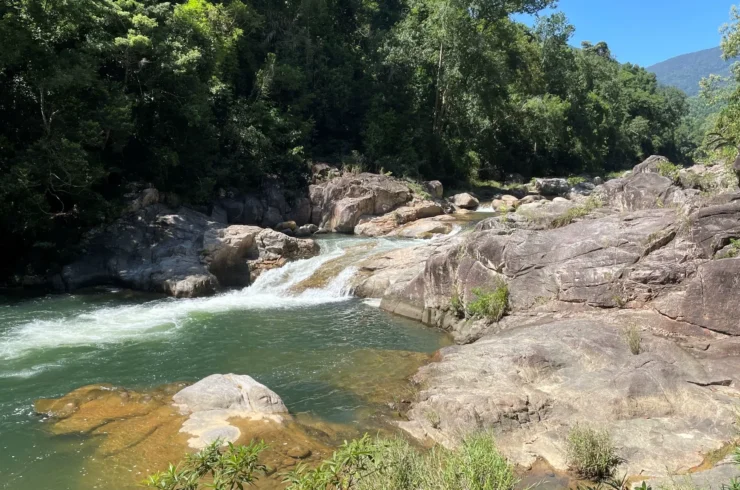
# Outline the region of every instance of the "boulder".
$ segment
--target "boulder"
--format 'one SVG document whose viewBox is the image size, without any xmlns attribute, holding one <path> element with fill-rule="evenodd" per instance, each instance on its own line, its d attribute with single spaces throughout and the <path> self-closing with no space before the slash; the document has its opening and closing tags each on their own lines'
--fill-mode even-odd
<svg viewBox="0 0 740 490">
<path fill-rule="evenodd" d="M 479 205 L 479 200 L 471 195 L 467 193 L 462 193 L 454 195 L 450 198 L 450 202 L 456 206 L 464 209 L 475 210 Z"/>
<path fill-rule="evenodd" d="M 387 236 L 408 238 L 427 239 L 440 235 L 446 235 L 453 231 L 454 226 L 451 222 L 441 221 L 434 218 L 426 218 L 408 223 L 390 232 Z"/>
<path fill-rule="evenodd" d="M 280 397 L 274 392 L 247 375 L 225 374 L 213 374 L 181 390 L 173 396 L 173 401 L 183 414 L 212 410 L 236 410 L 242 412 L 265 414 L 272 414 L 287 413 L 288 411 Z"/>
<path fill-rule="evenodd" d="M 437 199 L 441 199 L 444 193 L 444 189 L 442 183 L 436 179 L 432 181 L 424 182 L 424 186 L 425 190 L 429 193 L 432 198 Z"/>
<path fill-rule="evenodd" d="M 298 228 L 295 233 L 296 237 L 305 237 L 310 236 L 318 232 L 319 230 L 318 226 L 311 224 L 307 224 Z"/>
<path fill-rule="evenodd" d="M 364 173 L 357 175 L 348 174 L 320 184 L 310 186 L 310 196 L 312 207 L 312 222 L 321 228 L 329 231 L 345 233 L 352 233 L 362 217 L 370 215 L 383 215 L 408 202 L 412 196 L 412 191 L 400 181 L 389 176 Z"/>
<path fill-rule="evenodd" d="M 517 197 L 510 195 L 506 194 L 508 195 L 502 195 L 499 199 L 504 202 L 512 206 L 516 206 L 519 202 L 519 200 Z"/>
<path fill-rule="evenodd" d="M 279 231 L 288 230 L 294 231 L 297 229 L 297 225 L 295 221 L 286 221 L 280 223 L 275 226 L 275 230 Z"/>
<path fill-rule="evenodd" d="M 633 168 L 632 173 L 634 175 L 642 173 L 660 173 L 660 169 L 662 165 L 670 164 L 670 161 L 665 157 L 657 155 L 652 155 L 642 162 Z"/>
<path fill-rule="evenodd" d="M 416 201 L 407 206 L 403 206 L 391 212 L 379 217 L 365 216 L 361 217 L 360 221 L 354 229 L 355 235 L 371 236 L 371 237 L 387 235 L 392 232 L 398 227 L 421 219 L 434 217 L 442 214 L 445 212 L 437 202 L 426 201 Z"/>
<path fill-rule="evenodd" d="M 181 208 L 174 212 L 163 205 L 156 204 L 124 216 L 112 224 L 92 230 L 85 235 L 80 247 L 80 259 L 65 266 L 56 284 L 68 291 L 90 286 L 114 284 L 138 290 L 162 292 L 177 297 L 193 297 L 209 295 L 228 287 L 243 287 L 249 285 L 262 270 L 282 265 L 289 260 L 305 258 L 318 254 L 318 245 L 311 240 L 298 240 L 272 230 L 264 230 L 255 226 L 234 225 L 226 227 L 193 210 Z"/>
<path fill-rule="evenodd" d="M 534 182 L 536 192 L 545 196 L 567 196 L 571 189 L 571 187 L 566 179 L 560 178 L 537 178 Z"/>
<path fill-rule="evenodd" d="M 633 211 L 645 209 L 680 206 L 686 204 L 690 199 L 691 195 L 674 184 L 673 180 L 650 171 L 644 170 L 640 172 L 635 172 L 625 178 L 610 180 L 596 190 L 596 194 L 607 204 L 623 211 Z M 650 167 L 642 167 L 646 169 Z"/>
</svg>

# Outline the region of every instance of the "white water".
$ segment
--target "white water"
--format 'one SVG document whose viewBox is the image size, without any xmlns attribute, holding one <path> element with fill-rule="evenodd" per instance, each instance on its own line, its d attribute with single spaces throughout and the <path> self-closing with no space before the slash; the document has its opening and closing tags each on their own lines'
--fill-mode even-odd
<svg viewBox="0 0 740 490">
<path fill-rule="evenodd" d="M 486 213 L 494 213 L 496 210 L 493 209 L 493 205 L 491 201 L 487 203 L 482 204 L 477 208 L 476 212 Z"/>
<path fill-rule="evenodd" d="M 239 310 L 254 310 L 298 308 L 321 304 L 345 301 L 349 298 L 348 284 L 355 271 L 353 267 L 346 268 L 324 288 L 306 290 L 297 295 L 290 291 L 291 287 L 310 277 L 326 262 L 344 254 L 346 247 L 360 243 L 367 243 L 367 239 L 348 238 L 320 241 L 322 250 L 319 256 L 290 263 L 281 268 L 265 272 L 250 287 L 206 298 L 188 299 L 162 299 L 135 305 L 93 308 L 83 313 L 50 315 L 51 318 L 37 319 L 16 324 L 10 318 L 9 328 L 0 329 L 0 361 L 20 358 L 37 349 L 50 349 L 62 347 L 92 346 L 151 338 L 160 338 L 175 335 L 191 315 L 201 313 L 211 314 Z M 414 241 L 393 241 L 379 238 L 374 247 L 367 251 L 367 255 L 397 248 L 413 245 Z"/>
</svg>

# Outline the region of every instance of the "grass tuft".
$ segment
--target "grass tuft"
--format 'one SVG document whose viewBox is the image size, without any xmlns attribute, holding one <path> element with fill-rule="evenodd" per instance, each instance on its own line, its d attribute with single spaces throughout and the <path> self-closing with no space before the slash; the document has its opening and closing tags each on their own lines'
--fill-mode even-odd
<svg viewBox="0 0 740 490">
<path fill-rule="evenodd" d="M 584 203 L 570 209 L 559 216 L 553 219 L 549 226 L 552 228 L 558 228 L 566 226 L 570 224 L 577 219 L 584 217 L 596 209 L 600 208 L 604 205 L 597 197 L 590 197 Z"/>
<path fill-rule="evenodd" d="M 639 355 L 642 351 L 642 338 L 640 330 L 638 326 L 634 324 L 630 324 L 624 331 L 624 336 L 627 343 L 633 355 Z"/>
<path fill-rule="evenodd" d="M 503 280 L 499 279 L 492 290 L 485 290 L 481 288 L 476 288 L 471 291 L 477 297 L 467 305 L 467 309 L 469 314 L 474 317 L 486 318 L 491 320 L 497 322 L 505 315 L 508 310 L 509 304 L 509 291 L 508 286 Z"/>
<path fill-rule="evenodd" d="M 610 435 L 608 431 L 601 431 L 576 425 L 569 433 L 567 443 L 568 461 L 571 467 L 579 476 L 595 481 L 600 481 L 612 475 L 616 466 L 622 461 L 618 456 Z"/>
</svg>

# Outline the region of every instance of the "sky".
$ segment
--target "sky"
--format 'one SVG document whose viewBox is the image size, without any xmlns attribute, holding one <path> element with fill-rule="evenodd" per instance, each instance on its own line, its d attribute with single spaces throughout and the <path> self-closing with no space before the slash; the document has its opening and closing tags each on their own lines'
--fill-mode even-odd
<svg viewBox="0 0 740 490">
<path fill-rule="evenodd" d="M 575 46 L 580 46 L 581 41 L 586 40 L 593 42 L 606 41 L 612 52 L 620 62 L 628 62 L 648 66 L 675 56 L 718 46 L 720 42 L 719 26 L 729 21 L 730 8 L 733 3 L 740 4 L 740 0 L 734 2 L 730 0 L 559 0 L 558 10 L 563 11 L 577 30 L 571 42 Z M 531 18 L 520 17 L 525 23 L 531 23 Z"/>
</svg>

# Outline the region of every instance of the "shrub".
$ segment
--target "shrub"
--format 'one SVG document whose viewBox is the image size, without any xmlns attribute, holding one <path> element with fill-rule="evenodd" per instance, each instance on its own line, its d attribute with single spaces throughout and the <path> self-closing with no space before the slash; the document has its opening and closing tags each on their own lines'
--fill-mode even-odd
<svg viewBox="0 0 740 490">
<path fill-rule="evenodd" d="M 566 226 L 579 218 L 581 218 L 589 214 L 596 209 L 601 208 L 603 204 L 597 197 L 589 197 L 585 202 L 570 209 L 559 216 L 553 219 L 550 225 L 551 228 L 557 228 Z"/>
<path fill-rule="evenodd" d="M 454 314 L 459 318 L 464 317 L 465 312 L 464 305 L 463 305 L 458 292 L 455 290 L 450 298 L 450 306 Z"/>
<path fill-rule="evenodd" d="M 417 195 L 424 199 L 431 199 L 432 197 L 422 184 L 412 180 L 407 179 L 405 183 L 412 192 Z"/>
<path fill-rule="evenodd" d="M 265 465 L 259 463 L 259 455 L 268 447 L 262 442 L 257 443 L 253 441 L 248 445 L 234 445 L 230 442 L 226 448 L 222 448 L 222 441 L 218 440 L 199 452 L 187 456 L 184 461 L 177 466 L 170 464 L 168 470 L 151 475 L 141 483 L 146 487 L 164 490 L 195 490 L 209 488 L 216 490 L 231 490 L 253 484 L 257 479 L 256 473 L 264 473 L 267 469 Z"/>
<path fill-rule="evenodd" d="M 663 176 L 669 178 L 674 181 L 678 181 L 679 173 L 681 167 L 667 161 L 660 161 L 656 166 L 658 173 Z"/>
<path fill-rule="evenodd" d="M 450 489 L 485 490 L 503 490 L 512 489 L 518 481 L 511 465 L 500 453 L 496 447 L 494 438 L 489 434 L 483 432 L 466 437 L 457 451 L 443 452 L 443 462 L 436 466 L 444 471 L 442 480 L 446 483 L 440 488 Z M 425 488 L 439 488 L 431 485 Z"/>
<path fill-rule="evenodd" d="M 570 187 L 574 187 L 587 181 L 587 179 L 581 176 L 571 176 L 567 178 L 567 181 Z"/>
<path fill-rule="evenodd" d="M 728 247 L 722 254 L 717 257 L 719 258 L 734 258 L 740 256 L 740 239 L 731 239 Z"/>
<path fill-rule="evenodd" d="M 496 286 L 491 290 L 485 290 L 481 288 L 473 288 L 472 293 L 477 297 L 467 305 L 468 313 L 472 316 L 486 318 L 498 322 L 506 313 L 509 306 L 509 292 L 508 285 L 502 280 L 498 280 Z"/>
<path fill-rule="evenodd" d="M 567 443 L 567 451 L 568 461 L 572 469 L 577 472 L 579 476 L 592 480 L 602 480 L 612 475 L 614 469 L 621 461 L 617 454 L 610 435 L 608 431 L 600 431 L 576 425 L 569 433 Z"/>
<path fill-rule="evenodd" d="M 625 339 L 633 355 L 639 355 L 642 351 L 642 345 L 641 347 L 642 340 L 640 328 L 633 324 L 624 329 L 624 333 Z"/>
</svg>

